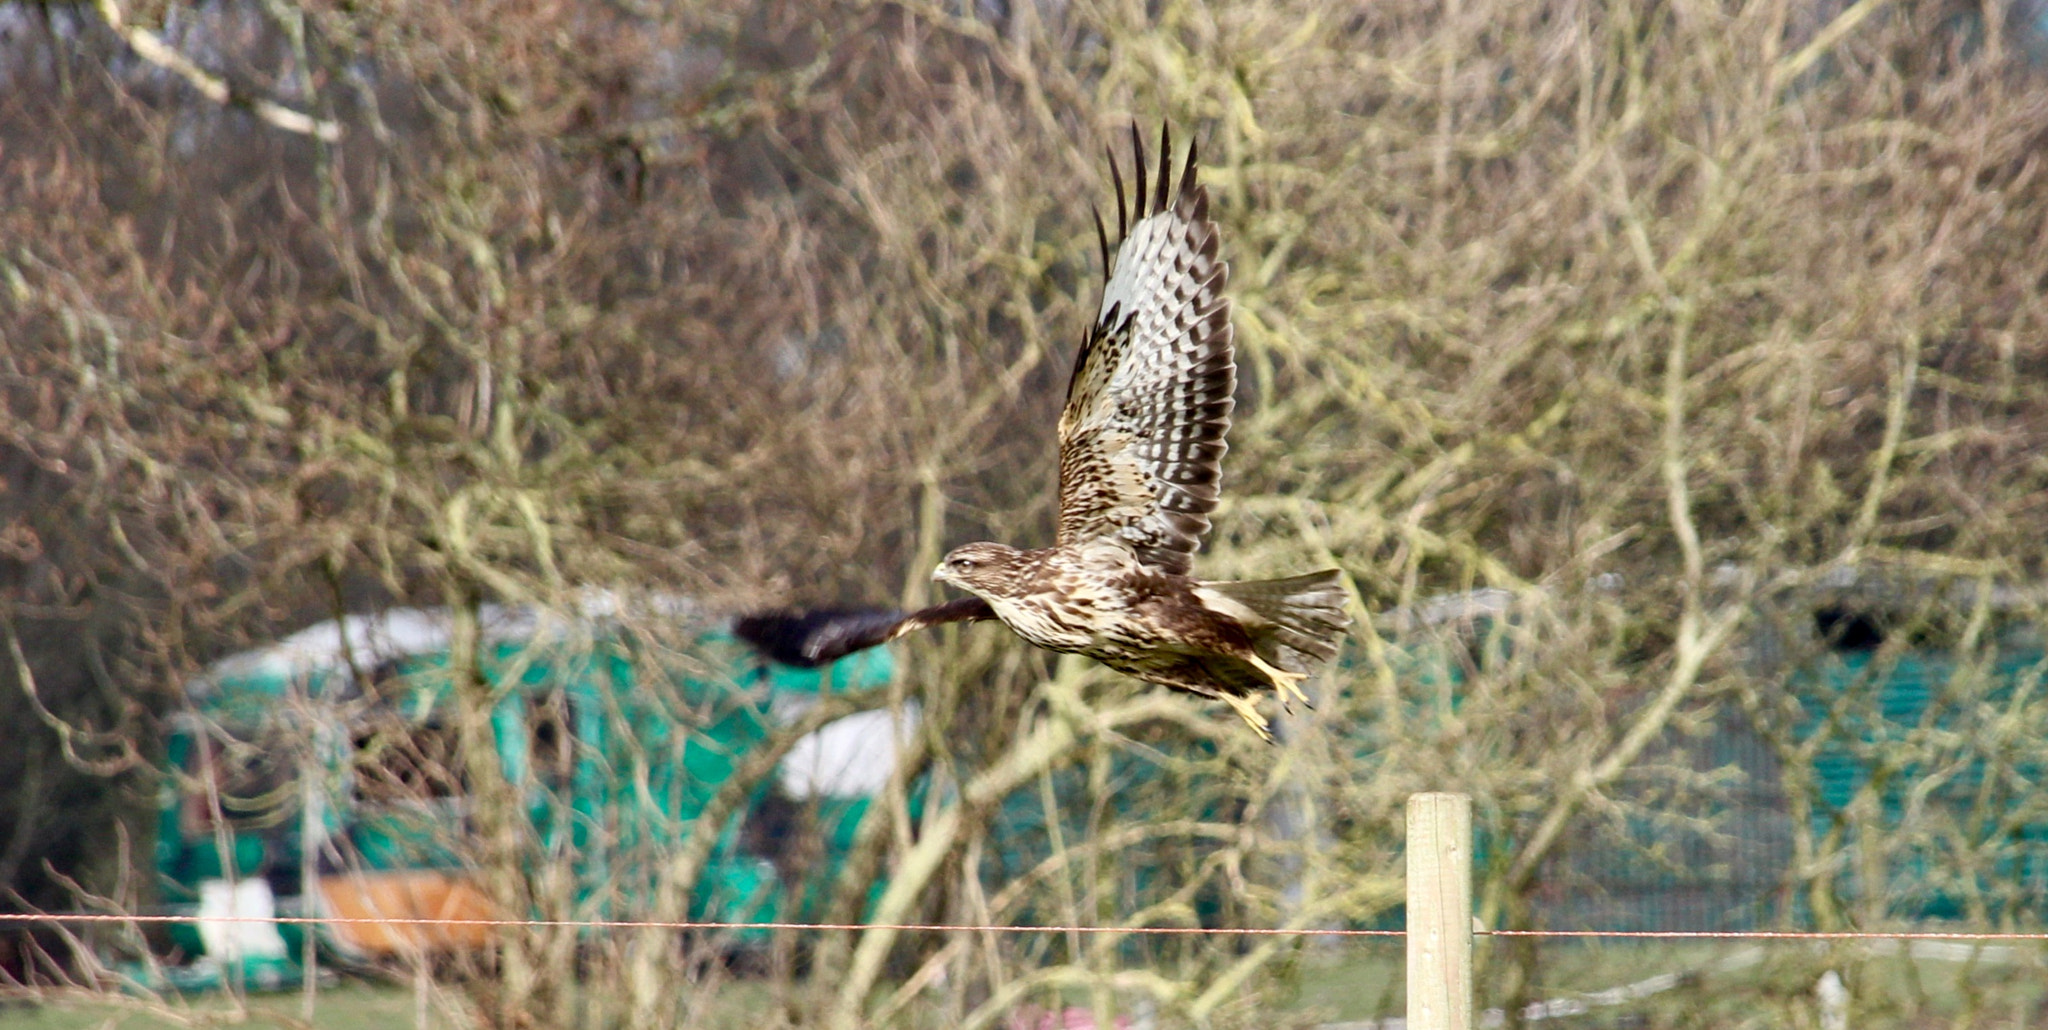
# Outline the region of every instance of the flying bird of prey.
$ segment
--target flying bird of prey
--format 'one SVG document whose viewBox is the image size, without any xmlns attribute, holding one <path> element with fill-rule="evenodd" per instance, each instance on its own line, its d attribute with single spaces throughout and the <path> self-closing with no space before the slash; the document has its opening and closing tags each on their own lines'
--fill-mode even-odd
<svg viewBox="0 0 2048 1030">
<path fill-rule="evenodd" d="M 1338 569 L 1275 580 L 1220 582 L 1192 579 L 1192 558 L 1216 508 L 1235 383 L 1233 333 L 1218 240 L 1192 146 L 1175 189 L 1169 135 L 1162 129 L 1156 184 L 1150 178 L 1142 141 L 1133 128 L 1135 177 L 1128 192 L 1113 152 L 1110 164 L 1117 197 L 1117 239 L 1113 247 L 1098 210 L 1095 224 L 1107 276 L 1097 315 L 1079 349 L 1059 423 L 1059 517 L 1055 546 L 1030 550 L 985 541 L 953 549 L 933 576 L 973 595 L 911 613 L 865 610 L 757 615 L 738 621 L 736 631 L 777 658 L 817 665 L 931 625 L 998 618 L 1025 640 L 1050 650 L 1086 655 L 1142 680 L 1226 702 L 1268 742 L 1271 728 L 1253 698 L 1270 689 L 1290 708 L 1311 668 L 1335 655 L 1349 621 Z"/>
</svg>

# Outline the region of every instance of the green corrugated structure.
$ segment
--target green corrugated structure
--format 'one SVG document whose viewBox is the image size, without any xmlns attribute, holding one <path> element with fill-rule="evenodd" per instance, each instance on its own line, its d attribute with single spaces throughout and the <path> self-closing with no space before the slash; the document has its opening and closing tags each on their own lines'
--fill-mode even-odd
<svg viewBox="0 0 2048 1030">
<path fill-rule="evenodd" d="M 1914 924 L 2037 927 L 2048 921 L 2048 752 L 2048 661 L 2027 600 L 2019 591 L 1994 591 L 1993 613 L 1966 656 L 1956 650 L 1957 627 L 1972 610 L 1966 587 L 1942 594 L 1926 584 L 1844 574 L 1829 589 L 1758 612 L 1732 654 L 1767 705 L 1754 713 L 1724 697 L 1704 731 L 1666 734 L 1644 760 L 1712 775 L 1717 785 L 1672 796 L 1656 780 L 1640 798 L 1626 780 L 1612 790 L 1618 804 L 1575 820 L 1540 871 L 1529 898 L 1532 923 L 1552 929 L 1729 930 Z M 1403 695 L 1421 710 L 1460 704 L 1467 674 L 1541 642 L 1503 628 L 1519 622 L 1515 599 L 1496 590 L 1433 601 L 1437 616 L 1384 621 Z M 1478 864 L 1512 849 L 1513 817 L 1478 827 Z M 1833 856 L 1811 875 L 1797 875 L 1802 845 Z M 1374 925 L 1399 926 L 1398 910 Z M 1812 802 L 1801 820 L 1794 798 Z"/>
<path fill-rule="evenodd" d="M 445 618 L 434 612 L 403 611 L 322 624 L 268 648 L 227 659 L 190 687 L 191 709 L 170 734 L 156 848 L 161 895 L 172 911 L 196 911 L 203 884 L 261 879 L 286 914 L 303 910 L 306 872 L 322 878 L 433 870 L 462 874 L 466 803 L 454 754 Z M 489 610 L 479 666 L 496 699 L 491 712 L 500 770 L 524 797 L 539 853 L 567 856 L 580 906 L 593 915 L 644 915 L 660 862 L 692 832 L 705 806 L 759 741 L 823 693 L 885 686 L 894 674 L 893 654 L 882 647 L 812 671 L 766 661 L 719 629 L 648 640 L 603 617 L 556 624 L 528 613 Z M 775 783 L 806 783 L 803 776 L 772 776 L 723 827 L 689 905 L 691 918 L 743 923 L 812 918 L 872 799 L 857 786 L 877 780 L 877 769 L 817 778 L 834 780 L 799 800 L 769 796 Z M 767 804 L 798 804 L 821 852 L 796 873 L 812 882 L 783 883 L 792 868 L 773 862 L 778 842 L 743 841 L 741 828 Z M 878 742 L 851 749 L 849 761 L 894 762 L 887 728 Z M 188 925 L 174 937 L 190 954 L 206 950 Z M 286 953 L 298 955 L 297 930 L 287 926 Z"/>
</svg>

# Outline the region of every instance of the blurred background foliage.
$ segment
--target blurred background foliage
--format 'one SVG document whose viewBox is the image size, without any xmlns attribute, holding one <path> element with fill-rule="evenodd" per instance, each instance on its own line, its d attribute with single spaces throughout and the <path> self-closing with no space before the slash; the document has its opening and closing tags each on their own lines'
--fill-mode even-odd
<svg viewBox="0 0 2048 1030">
<path fill-rule="evenodd" d="M 1487 844 L 1484 918 L 1536 926 L 1582 856 L 1629 850 L 1668 872 L 1730 866 L 1772 920 L 1835 927 L 1923 917 L 1885 879 L 1904 855 L 1968 902 L 1952 914 L 1980 925 L 2041 926 L 2040 882 L 2025 879 L 2048 714 L 2036 688 L 2047 472 L 2047 83 L 2039 7 L 1911 0 L 1276 2 L 347 2 L 0 3 L 0 567 L 9 658 L 0 700 L 0 879 L 17 905 L 148 904 L 147 825 L 161 722 L 207 662 L 341 612 L 499 600 L 566 606 L 582 586 L 683 592 L 713 612 L 837 601 L 923 603 L 936 556 L 967 539 L 1050 540 L 1055 410 L 1099 277 L 1087 207 L 1109 197 L 1103 148 L 1164 120 L 1200 145 L 1232 274 L 1243 383 L 1222 513 L 1199 571 L 1216 579 L 1342 566 L 1369 627 L 1280 748 L 1263 748 L 1211 714 L 975 628 L 911 644 L 904 680 L 927 714 L 913 768 L 959 786 L 1017 756 L 1029 728 L 1072 727 L 1040 764 L 1095 772 L 1099 802 L 1113 755 L 1196 741 L 1242 836 L 1192 874 L 1223 886 L 1242 925 L 1329 925 L 1385 919 L 1401 798 L 1420 788 L 1472 791 Z M 1296 944 L 1210 945 L 1133 961 L 1113 943 L 1065 950 L 890 936 L 847 949 L 889 959 L 853 979 L 813 982 L 858 954 L 783 969 L 776 1017 L 800 1023 L 932 1010 L 944 1025 L 997 1018 L 1001 1000 L 1085 988 L 1101 1011 L 1144 997 L 1172 1019 L 1251 1022 Z M 934 872 L 921 914 L 970 919 L 983 882 L 970 829 Z M 1128 917 L 1095 891 L 1115 871 L 1083 862 L 1062 875 L 1060 919 Z M 1535 997 L 1544 968 L 1533 946 L 1487 956 L 1489 998 Z M 1899 661 L 1944 655 L 1920 708 L 1884 707 Z M 1418 675 L 1402 636 L 1428 626 L 1457 645 L 1441 676 Z M 873 847 L 899 864 L 924 830 L 904 815 Z M 553 1003 L 497 996 L 474 1004 L 509 1025 Z M 1715 820 L 1745 804 L 1775 823 L 1746 837 Z M 1675 853 L 1644 827 L 1692 831 L 1704 852 Z M 1128 825 L 1098 803 L 1087 840 Z"/>
</svg>

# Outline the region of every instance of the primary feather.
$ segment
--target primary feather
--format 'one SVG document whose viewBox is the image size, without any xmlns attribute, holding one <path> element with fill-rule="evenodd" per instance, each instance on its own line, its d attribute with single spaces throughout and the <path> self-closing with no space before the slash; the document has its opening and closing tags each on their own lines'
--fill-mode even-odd
<svg viewBox="0 0 2048 1030">
<path fill-rule="evenodd" d="M 1223 294 L 1229 267 L 1218 258 L 1218 228 L 1207 218 L 1208 192 L 1197 180 L 1195 152 L 1191 147 L 1177 192 L 1169 193 L 1169 166 L 1162 155 L 1153 214 L 1146 214 L 1146 173 L 1143 150 L 1133 135 L 1136 155 L 1135 223 L 1126 226 L 1123 181 L 1117 176 L 1120 238 L 1111 254 L 1099 312 L 1077 356 L 1060 422 L 1060 546 L 1077 546 L 1099 537 L 1114 536 L 1131 546 L 1144 564 L 1161 572 L 1187 574 L 1217 502 L 1236 383 L 1229 301 Z M 1168 136 L 1162 130 L 1161 151 L 1170 153 Z"/>
</svg>

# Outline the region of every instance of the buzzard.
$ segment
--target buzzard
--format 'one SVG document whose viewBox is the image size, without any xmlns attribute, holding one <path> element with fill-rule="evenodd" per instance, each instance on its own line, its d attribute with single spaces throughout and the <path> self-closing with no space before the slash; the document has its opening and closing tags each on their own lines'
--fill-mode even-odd
<svg viewBox="0 0 2048 1030">
<path fill-rule="evenodd" d="M 1095 222 L 1106 274 L 1098 315 L 1079 348 L 1059 423 L 1059 515 L 1055 545 L 1026 550 L 991 542 L 966 544 L 947 554 L 933 576 L 972 595 L 911 613 L 865 610 L 759 615 L 740 620 L 735 629 L 778 659 L 815 665 L 938 623 L 999 619 L 1027 641 L 1050 650 L 1087 655 L 1141 680 L 1227 702 L 1260 737 L 1272 741 L 1268 719 L 1255 706 L 1254 695 L 1272 689 L 1289 709 L 1310 669 L 1333 656 L 1349 623 L 1340 571 L 1333 569 L 1277 580 L 1218 582 L 1192 578 L 1192 558 L 1216 508 L 1235 384 L 1233 333 L 1217 236 L 1192 145 L 1175 188 L 1169 134 L 1162 128 L 1156 183 L 1150 183 L 1143 142 L 1133 128 L 1134 181 L 1128 192 L 1113 151 L 1110 164 L 1117 197 L 1117 239 L 1113 247 L 1098 210 Z"/>
</svg>

